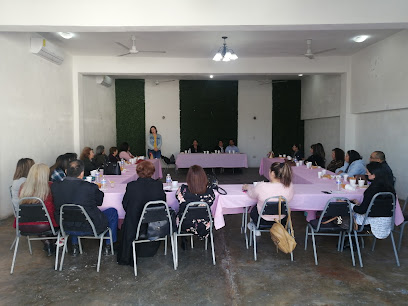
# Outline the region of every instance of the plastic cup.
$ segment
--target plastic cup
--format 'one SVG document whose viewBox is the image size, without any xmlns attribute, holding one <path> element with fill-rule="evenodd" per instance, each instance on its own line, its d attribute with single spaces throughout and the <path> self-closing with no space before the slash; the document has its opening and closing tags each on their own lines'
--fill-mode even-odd
<svg viewBox="0 0 408 306">
<path fill-rule="evenodd" d="M 92 182 L 92 176 L 87 176 L 86 179 L 86 181 L 91 182 Z"/>
<path fill-rule="evenodd" d="M 253 182 L 253 186 L 255 187 L 258 183 L 259 182 Z"/>
<path fill-rule="evenodd" d="M 318 177 L 319 179 L 322 178 L 322 174 L 323 175 L 321 171 L 318 172 Z"/>
<path fill-rule="evenodd" d="M 344 181 L 347 181 L 348 177 L 347 173 L 346 175 L 345 173 L 343 176 Z"/>
<path fill-rule="evenodd" d="M 172 181 L 172 187 L 173 189 L 178 188 L 178 181 Z"/>
<path fill-rule="evenodd" d="M 358 180 L 358 183 L 359 187 L 363 187 L 365 184 L 365 180 Z"/>
<path fill-rule="evenodd" d="M 286 158 L 286 154 L 283 154 L 283 158 Z"/>
<path fill-rule="evenodd" d="M 326 169 L 322 169 L 322 171 L 321 171 L 324 176 L 326 173 Z"/>
<path fill-rule="evenodd" d="M 114 181 L 110 181 L 110 185 L 112 189 L 113 188 L 115 187 L 115 182 Z"/>
<path fill-rule="evenodd" d="M 350 179 L 350 185 L 354 187 L 356 186 L 356 179 Z"/>
</svg>

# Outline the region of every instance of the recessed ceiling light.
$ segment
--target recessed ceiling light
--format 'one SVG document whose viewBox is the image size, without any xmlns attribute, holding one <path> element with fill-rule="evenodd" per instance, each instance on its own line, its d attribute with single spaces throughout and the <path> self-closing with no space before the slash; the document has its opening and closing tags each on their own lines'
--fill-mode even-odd
<svg viewBox="0 0 408 306">
<path fill-rule="evenodd" d="M 59 35 L 65 39 L 70 39 L 75 36 L 74 35 L 74 34 L 70 32 L 58 32 Z"/>
<path fill-rule="evenodd" d="M 212 75 L 208 76 L 212 79 L 214 76 Z"/>
<path fill-rule="evenodd" d="M 359 43 L 363 42 L 368 38 L 370 37 L 367 35 L 360 35 L 355 37 L 352 40 Z"/>
<path fill-rule="evenodd" d="M 299 77 L 302 77 L 304 75 L 302 74 L 298 74 Z"/>
</svg>

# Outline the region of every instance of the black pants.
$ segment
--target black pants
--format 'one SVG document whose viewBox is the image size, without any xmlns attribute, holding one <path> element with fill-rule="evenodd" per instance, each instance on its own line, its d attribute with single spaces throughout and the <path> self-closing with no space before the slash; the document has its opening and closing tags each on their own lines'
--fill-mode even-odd
<svg viewBox="0 0 408 306">
<path fill-rule="evenodd" d="M 250 213 L 250 216 L 256 226 L 259 216 L 259 215 L 257 207 L 255 207 L 257 206 L 253 207 Z M 276 222 L 274 221 L 268 221 L 261 218 L 260 225 L 267 226 L 271 226 Z M 281 221 L 282 225 L 285 226 L 287 219 L 286 215 Z"/>
</svg>

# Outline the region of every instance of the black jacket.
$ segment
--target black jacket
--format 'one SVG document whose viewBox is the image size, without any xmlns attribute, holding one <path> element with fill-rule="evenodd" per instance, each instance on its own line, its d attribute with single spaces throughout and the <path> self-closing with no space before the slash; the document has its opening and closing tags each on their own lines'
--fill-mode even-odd
<svg viewBox="0 0 408 306">
<path fill-rule="evenodd" d="M 145 204 L 150 201 L 161 200 L 166 201 L 166 196 L 164 191 L 162 182 L 149 178 L 140 178 L 127 184 L 126 191 L 122 203 L 123 207 L 126 212 L 126 215 L 121 229 L 122 235 L 122 240 L 118 251 L 118 255 L 117 259 L 119 264 L 126 265 L 133 265 L 132 246 L 132 242 L 135 238 L 138 224 Z M 160 244 L 151 242 L 152 243 L 145 243 L 141 244 L 137 251 L 138 255 L 140 248 L 149 249 L 152 257 L 157 251 Z"/>
<path fill-rule="evenodd" d="M 319 167 L 325 168 L 325 159 L 320 156 L 321 155 L 314 154 L 310 156 L 305 160 L 305 164 L 307 162 L 312 162 L 312 166 L 321 166 Z"/>
<path fill-rule="evenodd" d="M 108 160 L 108 157 L 104 154 L 98 154 L 100 155 L 95 155 L 94 160 L 93 158 L 93 163 L 96 168 L 98 168 L 103 169 L 105 164 Z"/>
<path fill-rule="evenodd" d="M 90 175 L 90 171 L 94 170 L 98 169 L 97 168 L 93 162 L 87 158 L 84 161 L 83 159 L 84 165 L 84 176 L 88 176 Z"/>
<path fill-rule="evenodd" d="M 361 204 L 354 206 L 353 211 L 360 214 L 365 214 L 371 201 L 375 194 L 382 192 L 386 192 L 391 191 L 381 187 L 380 186 L 376 186 L 374 182 L 365 190 L 363 200 Z M 373 205 L 371 211 L 369 215 L 371 217 L 392 217 L 392 202 L 389 200 L 380 200 Z"/>
<path fill-rule="evenodd" d="M 119 158 L 118 155 L 114 156 L 113 156 L 111 153 L 108 157 L 109 162 L 114 163 L 116 163 L 121 160 Z"/>
<path fill-rule="evenodd" d="M 98 187 L 96 184 L 85 181 L 78 178 L 67 177 L 62 181 L 54 182 L 51 186 L 51 190 L 55 207 L 55 218 L 58 224 L 60 220 L 60 207 L 64 204 L 77 204 L 83 206 L 93 222 L 96 230 L 99 233 L 103 232 L 108 226 L 108 221 L 105 215 L 97 207 L 102 205 L 104 194 Z M 78 231 L 82 230 L 86 231 L 88 227 L 78 224 Z"/>
<path fill-rule="evenodd" d="M 192 144 L 189 148 L 191 151 L 191 153 L 203 153 L 203 149 L 198 145 L 196 150 Z"/>
</svg>

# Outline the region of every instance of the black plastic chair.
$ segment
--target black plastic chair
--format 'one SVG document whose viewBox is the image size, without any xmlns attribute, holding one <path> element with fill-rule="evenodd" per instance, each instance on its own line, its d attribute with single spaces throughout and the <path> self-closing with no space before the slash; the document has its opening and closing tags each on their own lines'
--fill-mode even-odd
<svg viewBox="0 0 408 306">
<path fill-rule="evenodd" d="M 362 237 L 371 236 L 374 238 L 372 246 L 372 250 L 373 252 L 375 247 L 376 241 L 376 237 L 371 232 L 366 232 L 371 229 L 370 225 L 366 223 L 368 217 L 372 218 L 376 218 L 376 216 L 372 216 L 372 210 L 375 205 L 388 205 L 390 210 L 392 213 L 391 226 L 391 230 L 390 235 L 394 252 L 395 257 L 397 266 L 400 266 L 398 255 L 394 239 L 393 233 L 395 225 L 395 208 L 396 202 L 394 193 L 388 192 L 381 192 L 376 194 L 372 199 L 365 214 L 363 220 L 362 225 L 359 226 L 357 230 L 353 230 L 359 259 L 360 266 L 363 267 L 362 257 L 358 240 L 358 237 Z"/>
<path fill-rule="evenodd" d="M 187 205 L 184 211 L 179 223 L 177 232 L 174 233 L 175 266 L 178 267 L 178 247 L 177 240 L 179 236 L 191 236 L 191 248 L 193 248 L 193 239 L 194 233 L 189 233 L 182 231 L 182 226 L 185 219 L 200 219 L 205 218 L 210 222 L 209 235 L 211 244 L 213 264 L 215 265 L 216 261 L 214 248 L 213 227 L 213 220 L 210 208 L 206 202 L 202 202 L 198 201 L 199 202 L 192 202 Z M 206 237 L 205 242 L 205 250 L 207 250 L 208 244 L 208 237 Z"/>
<path fill-rule="evenodd" d="M 67 248 L 68 238 L 70 234 L 75 236 L 75 232 L 78 232 L 77 224 L 83 224 L 89 228 L 85 231 L 80 231 L 81 235 L 78 238 L 79 250 L 82 255 L 82 250 L 81 239 L 100 239 L 99 248 L 97 268 L 97 272 L 99 272 L 101 257 L 103 242 L 104 239 L 110 239 L 111 243 L 111 248 L 112 256 L 114 253 L 113 246 L 112 231 L 108 226 L 102 233 L 97 233 L 93 222 L 86 211 L 83 206 L 75 204 L 63 204 L 60 209 L 60 233 L 64 239 L 63 244 L 63 248 L 60 266 L 59 270 L 62 271 L 63 264 L 65 255 Z M 56 262 L 58 261 L 58 257 L 60 245 L 58 242 L 56 253 Z M 109 231 L 109 236 L 105 238 L 105 234 Z"/>
<path fill-rule="evenodd" d="M 399 252 L 401 247 L 402 241 L 404 228 L 405 226 L 408 222 L 408 214 L 404 214 L 405 210 L 407 206 L 408 200 L 408 196 L 407 199 L 406 199 L 403 207 L 402 210 L 404 218 L 404 222 L 401 224 L 400 229 L 400 235 L 398 245 L 398 250 Z"/>
<path fill-rule="evenodd" d="M 154 241 L 158 241 L 165 240 L 165 246 L 164 255 L 168 254 L 167 253 L 167 237 L 170 237 L 173 259 L 173 264 L 176 271 L 176 265 L 175 261 L 173 237 L 173 227 L 172 220 L 169 208 L 166 202 L 162 201 L 150 201 L 145 205 L 140 218 L 138 225 L 136 234 L 135 239 L 132 243 L 133 250 L 134 270 L 135 276 L 137 276 L 136 253 L 136 243 L 146 243 Z M 140 239 L 140 230 L 142 225 L 157 221 L 167 221 L 168 231 L 165 236 L 151 237 L 146 238 L 148 239 Z"/>
<path fill-rule="evenodd" d="M 29 249 L 30 254 L 32 255 L 31 241 L 36 240 L 42 240 L 57 239 L 57 237 L 48 236 L 51 235 L 56 236 L 57 233 L 53 225 L 50 217 L 44 203 L 40 198 L 34 197 L 25 197 L 20 200 L 16 218 L 16 229 L 15 246 L 11 269 L 10 274 L 13 274 L 17 252 L 20 239 L 21 236 L 26 236 L 27 238 Z M 47 222 L 50 228 L 45 231 L 41 232 L 24 232 L 20 231 L 20 223 L 27 223 L 30 222 Z M 27 200 L 34 200 L 37 202 L 33 204 L 20 204 Z M 45 237 L 31 237 L 29 236 L 47 236 Z"/>
<path fill-rule="evenodd" d="M 349 199 L 340 197 L 333 197 L 326 203 L 325 207 L 320 216 L 320 218 L 309 221 L 306 227 L 305 246 L 305 250 L 307 250 L 308 237 L 311 236 L 313 245 L 315 264 L 318 265 L 315 236 L 333 236 L 338 237 L 338 244 L 337 251 L 343 250 L 344 237 L 347 233 L 349 239 L 351 255 L 353 266 L 355 266 L 354 250 L 353 249 L 351 234 L 353 224 L 352 211 Z M 349 217 L 349 225 L 348 229 L 344 229 L 339 226 L 335 220 L 332 221 L 325 224 L 326 221 L 338 217 Z"/>
<path fill-rule="evenodd" d="M 261 221 L 262 221 L 262 215 L 279 215 L 279 199 L 281 202 L 281 215 L 287 215 L 291 212 L 287 201 L 285 197 L 281 196 L 274 196 L 268 198 L 264 201 L 261 214 L 259 214 L 258 220 L 253 220 L 248 224 L 252 224 L 250 230 L 250 234 L 249 245 L 252 246 L 252 240 L 253 242 L 254 256 L 254 260 L 257 261 L 257 250 L 256 231 L 263 232 L 269 232 L 273 224 L 263 225 Z M 246 233 L 246 227 L 245 232 L 246 246 L 248 250 L 248 239 Z M 245 209 L 245 220 L 247 220 L 248 209 Z M 288 231 L 291 235 L 291 226 L 288 226 Z M 291 254 L 291 261 L 293 261 L 293 251 Z M 287 222 L 290 222 L 290 219 L 288 217 Z M 257 209 L 256 206 L 251 209 Z"/>
</svg>

